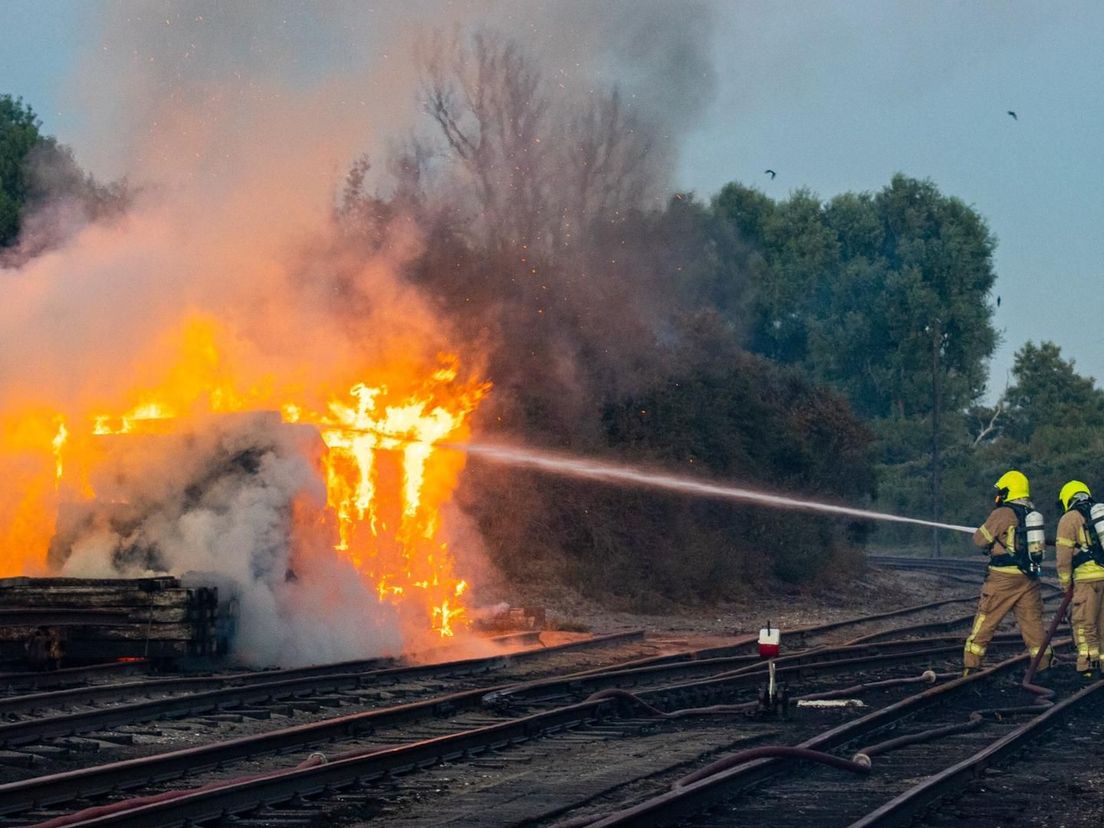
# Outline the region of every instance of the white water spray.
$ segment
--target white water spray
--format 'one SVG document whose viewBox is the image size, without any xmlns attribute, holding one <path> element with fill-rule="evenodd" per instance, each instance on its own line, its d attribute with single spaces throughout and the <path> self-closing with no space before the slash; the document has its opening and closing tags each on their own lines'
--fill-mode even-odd
<svg viewBox="0 0 1104 828">
<path fill-rule="evenodd" d="M 975 531 L 974 527 L 943 523 L 765 493 L 745 488 L 704 482 L 690 477 L 645 471 L 629 466 L 602 462 L 550 452 L 501 444 L 477 443 L 444 443 L 438 445 L 503 464 L 533 468 L 559 475 L 673 491 L 705 497 L 757 503 L 768 507 L 820 512 L 874 520 L 913 524 L 971 534 Z"/>
</svg>

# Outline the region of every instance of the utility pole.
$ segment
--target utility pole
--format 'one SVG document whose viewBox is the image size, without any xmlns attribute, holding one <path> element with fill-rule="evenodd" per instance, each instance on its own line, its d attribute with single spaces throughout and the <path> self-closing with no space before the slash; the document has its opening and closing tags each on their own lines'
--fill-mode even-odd
<svg viewBox="0 0 1104 828">
<path fill-rule="evenodd" d="M 942 398 L 940 376 L 940 355 L 945 340 L 940 321 L 936 320 L 933 325 L 932 338 L 932 403 L 931 468 L 932 520 L 937 523 L 941 522 L 941 465 L 939 436 L 940 432 L 940 418 Z M 933 527 L 932 544 L 932 557 L 941 558 L 941 551 L 939 529 Z"/>
</svg>

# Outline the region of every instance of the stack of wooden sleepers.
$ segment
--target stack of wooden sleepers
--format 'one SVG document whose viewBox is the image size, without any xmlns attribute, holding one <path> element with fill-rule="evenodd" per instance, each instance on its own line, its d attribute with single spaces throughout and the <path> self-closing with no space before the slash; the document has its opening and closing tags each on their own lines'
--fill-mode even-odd
<svg viewBox="0 0 1104 828">
<path fill-rule="evenodd" d="M 154 577 L 130 579 L 101 579 L 14 577 L 0 579 L 0 660 L 26 662 L 36 670 L 132 658 L 171 660 L 221 655 L 226 645 L 219 622 L 218 591 L 214 586 L 183 586 L 175 577 Z"/>
</svg>

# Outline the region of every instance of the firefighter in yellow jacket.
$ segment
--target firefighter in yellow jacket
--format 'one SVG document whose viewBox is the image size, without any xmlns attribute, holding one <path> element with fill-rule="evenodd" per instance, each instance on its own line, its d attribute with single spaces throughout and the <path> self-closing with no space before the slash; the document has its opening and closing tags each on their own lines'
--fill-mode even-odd
<svg viewBox="0 0 1104 828">
<path fill-rule="evenodd" d="M 1038 653 L 1045 639 L 1042 598 L 1038 578 L 1038 565 L 1041 561 L 1042 543 L 1037 543 L 1029 553 L 1027 535 L 1029 515 L 1038 518 L 1041 531 L 1041 518 L 1031 504 L 1028 478 L 1019 471 L 1011 470 L 1000 477 L 994 486 L 997 490 L 996 505 L 983 525 L 973 535 L 975 545 L 984 549 L 989 557 L 988 574 L 983 584 L 976 617 L 964 649 L 964 675 L 981 665 L 988 645 L 1002 620 L 1010 610 L 1014 612 L 1022 637 L 1033 657 Z M 1048 667 L 1053 656 L 1049 648 L 1040 663 L 1040 670 Z"/>
<path fill-rule="evenodd" d="M 1081 481 L 1072 480 L 1065 484 L 1059 493 L 1059 501 L 1065 512 L 1059 522 L 1056 535 L 1057 567 L 1059 578 L 1065 588 L 1073 581 L 1071 612 L 1072 629 L 1077 652 L 1076 669 L 1088 678 L 1094 678 L 1100 667 L 1101 636 L 1104 631 L 1104 550 L 1095 525 L 1104 526 L 1104 509 L 1095 505 L 1088 487 Z"/>
</svg>

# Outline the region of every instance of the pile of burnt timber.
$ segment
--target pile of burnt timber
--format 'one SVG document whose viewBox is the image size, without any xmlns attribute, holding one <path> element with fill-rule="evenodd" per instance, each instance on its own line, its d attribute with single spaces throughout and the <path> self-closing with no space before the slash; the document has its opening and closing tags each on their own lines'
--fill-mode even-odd
<svg viewBox="0 0 1104 828">
<path fill-rule="evenodd" d="M 183 587 L 177 578 L 100 579 L 15 577 L 0 579 L 0 660 L 26 662 L 36 669 L 133 658 L 175 660 L 219 656 L 225 649 L 225 632 L 220 628 L 217 589 L 209 586 Z"/>
<path fill-rule="evenodd" d="M 477 619 L 474 625 L 477 630 L 488 632 L 534 631 L 544 629 L 546 625 L 546 613 L 544 607 L 515 607 L 511 606 L 501 608 L 494 612 Z"/>
</svg>

